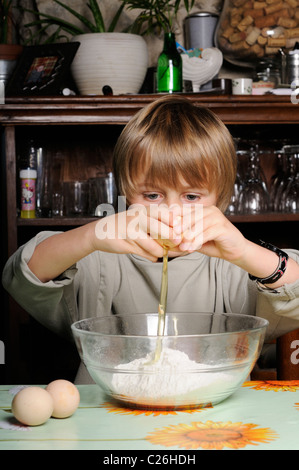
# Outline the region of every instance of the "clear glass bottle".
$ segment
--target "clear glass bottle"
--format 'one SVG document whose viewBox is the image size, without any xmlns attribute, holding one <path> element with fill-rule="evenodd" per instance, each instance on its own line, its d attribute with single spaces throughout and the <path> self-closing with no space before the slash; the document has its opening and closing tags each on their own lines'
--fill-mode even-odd
<svg viewBox="0 0 299 470">
<path fill-rule="evenodd" d="M 163 93 L 182 92 L 182 60 L 181 56 L 176 47 L 175 34 L 173 33 L 165 33 L 164 38 L 164 45 L 163 50 L 158 59 L 157 68 L 157 93 Z"/>
</svg>

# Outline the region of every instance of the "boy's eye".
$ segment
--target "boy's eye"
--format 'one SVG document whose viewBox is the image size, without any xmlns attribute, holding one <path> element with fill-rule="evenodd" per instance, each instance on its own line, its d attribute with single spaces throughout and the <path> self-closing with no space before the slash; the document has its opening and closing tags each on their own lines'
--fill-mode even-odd
<svg viewBox="0 0 299 470">
<path fill-rule="evenodd" d="M 158 199 L 159 198 L 159 194 L 157 193 L 147 193 L 149 194 L 144 194 L 144 197 L 147 199 L 154 201 Z"/>
<path fill-rule="evenodd" d="M 200 196 L 196 194 L 188 194 L 185 196 L 187 200 L 191 201 L 195 201 L 201 198 L 200 197 Z"/>
</svg>

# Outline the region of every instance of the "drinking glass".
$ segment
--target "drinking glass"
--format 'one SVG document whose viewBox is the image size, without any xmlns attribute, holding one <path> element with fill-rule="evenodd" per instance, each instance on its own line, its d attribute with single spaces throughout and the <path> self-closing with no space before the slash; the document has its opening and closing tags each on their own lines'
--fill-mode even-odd
<svg viewBox="0 0 299 470">
<path fill-rule="evenodd" d="M 235 181 L 232 195 L 228 206 L 225 213 L 227 215 L 234 215 L 238 214 L 239 210 L 239 202 L 240 192 L 242 191 L 243 185 L 243 181 L 240 174 L 239 169 L 237 172 Z"/>
<path fill-rule="evenodd" d="M 89 214 L 93 216 L 101 216 L 108 212 L 112 214 L 114 213 L 117 197 L 117 192 L 114 178 L 112 172 L 110 172 L 104 176 L 100 176 L 88 179 L 89 185 Z"/>
<path fill-rule="evenodd" d="M 299 213 L 299 146 L 291 146 L 285 151 L 289 153 L 289 174 L 288 183 L 285 188 L 282 199 L 282 211 L 288 213 Z"/>
<path fill-rule="evenodd" d="M 271 211 L 278 212 L 280 211 L 280 205 L 282 192 L 283 192 L 286 179 L 287 171 L 287 156 L 283 150 L 279 150 L 275 152 L 277 165 L 277 169 L 274 175 L 272 176 L 269 194 Z"/>
<path fill-rule="evenodd" d="M 88 213 L 88 203 L 89 185 L 87 181 L 68 181 L 63 183 L 64 212 L 66 216 L 72 216 L 70 217 L 79 216 L 86 216 Z"/>
<path fill-rule="evenodd" d="M 51 205 L 52 183 L 50 171 L 50 156 L 48 152 L 43 147 L 37 146 L 35 147 L 31 147 L 31 151 L 35 153 L 37 173 L 36 194 L 36 212 L 38 217 L 51 217 Z"/>
<path fill-rule="evenodd" d="M 252 148 L 248 153 L 248 165 L 243 187 L 240 193 L 238 209 L 239 213 L 248 214 L 255 214 L 267 211 L 269 207 L 269 196 L 265 182 L 261 176 L 261 171 L 258 152 L 256 148 Z"/>
</svg>

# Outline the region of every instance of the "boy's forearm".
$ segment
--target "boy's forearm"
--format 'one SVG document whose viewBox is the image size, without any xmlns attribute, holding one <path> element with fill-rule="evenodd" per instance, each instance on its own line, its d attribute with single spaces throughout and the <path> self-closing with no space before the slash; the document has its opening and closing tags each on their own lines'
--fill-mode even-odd
<svg viewBox="0 0 299 470">
<path fill-rule="evenodd" d="M 247 249 L 242 258 L 234 263 L 251 274 L 259 278 L 265 278 L 271 275 L 277 268 L 279 260 L 278 256 L 273 252 L 248 240 Z M 299 279 L 299 264 L 294 260 L 289 257 L 286 270 L 282 277 L 274 283 L 267 286 L 274 289 L 280 287 L 285 284 L 290 284 Z"/>
<path fill-rule="evenodd" d="M 31 258 L 28 263 L 29 268 L 42 282 L 46 282 L 57 277 L 68 268 L 81 259 L 89 254 L 93 251 L 94 223 L 91 223 L 66 232 L 54 235 L 42 241 L 36 248 Z"/>
</svg>

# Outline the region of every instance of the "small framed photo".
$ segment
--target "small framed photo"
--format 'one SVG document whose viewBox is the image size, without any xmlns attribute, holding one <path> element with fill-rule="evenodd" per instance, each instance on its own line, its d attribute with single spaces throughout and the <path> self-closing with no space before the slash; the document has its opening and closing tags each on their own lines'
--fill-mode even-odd
<svg viewBox="0 0 299 470">
<path fill-rule="evenodd" d="M 70 76 L 70 66 L 75 55 L 80 45 L 80 42 L 71 42 L 69 43 L 62 43 L 48 44 L 33 46 L 25 46 L 10 80 L 9 81 L 5 91 L 5 96 L 42 95 L 58 95 L 62 87 L 69 86 L 66 82 L 68 76 Z"/>
</svg>

